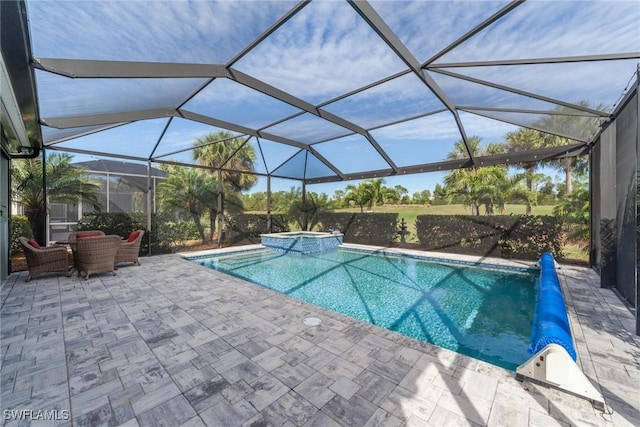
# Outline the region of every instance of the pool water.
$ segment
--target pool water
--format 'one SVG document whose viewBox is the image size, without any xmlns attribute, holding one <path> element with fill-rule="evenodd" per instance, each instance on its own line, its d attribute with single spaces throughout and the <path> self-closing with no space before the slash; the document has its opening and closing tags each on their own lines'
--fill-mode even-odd
<svg viewBox="0 0 640 427">
<path fill-rule="evenodd" d="M 517 271 L 479 268 L 474 266 L 442 263 L 413 258 L 355 252 L 339 249 L 303 256 L 286 254 L 267 249 L 193 260 L 200 264 L 291 296 L 406 335 L 513 371 L 529 357 L 527 353 L 535 307 L 537 275 Z"/>
</svg>

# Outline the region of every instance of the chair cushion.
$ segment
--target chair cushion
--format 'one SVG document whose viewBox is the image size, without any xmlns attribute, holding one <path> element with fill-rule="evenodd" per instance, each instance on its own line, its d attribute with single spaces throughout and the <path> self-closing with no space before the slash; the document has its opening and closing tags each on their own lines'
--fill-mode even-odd
<svg viewBox="0 0 640 427">
<path fill-rule="evenodd" d="M 96 232 L 87 232 L 85 233 L 76 233 L 75 237 L 78 239 L 89 237 L 96 237 L 101 235 L 100 233 Z"/>
<path fill-rule="evenodd" d="M 131 232 L 127 240 L 128 242 L 132 242 L 136 240 L 140 233 L 139 231 L 135 231 Z"/>
<path fill-rule="evenodd" d="M 41 249 L 41 247 L 38 242 L 33 239 L 30 239 L 28 242 L 31 246 L 37 249 Z"/>
</svg>

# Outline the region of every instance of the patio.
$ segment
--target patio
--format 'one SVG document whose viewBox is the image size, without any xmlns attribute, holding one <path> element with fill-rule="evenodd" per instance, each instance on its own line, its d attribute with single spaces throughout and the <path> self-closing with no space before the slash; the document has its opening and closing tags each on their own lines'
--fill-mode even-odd
<svg viewBox="0 0 640 427">
<path fill-rule="evenodd" d="M 528 425 L 533 426 L 572 425 L 631 426 L 640 418 L 640 400 L 637 391 L 640 380 L 640 347 L 633 314 L 610 289 L 600 289 L 600 279 L 592 270 L 569 266 L 559 269 L 583 371 L 597 383 L 614 414 L 600 414 L 585 400 L 549 388 L 516 381 L 513 373 L 284 296 L 189 262 L 174 254 L 142 259 L 142 266 L 122 266 L 115 277 L 105 273 L 84 281 L 76 277 L 44 275 L 25 283 L 26 272 L 10 275 L 1 287 L 2 409 L 31 411 L 21 415 L 35 417 L 40 409 L 57 416 L 59 425 L 193 426 L 234 425 L 386 425 Z M 309 316 L 321 318 L 321 326 L 307 326 L 302 321 Z M 21 424 L 5 411 L 2 420 L 8 426 Z"/>
</svg>

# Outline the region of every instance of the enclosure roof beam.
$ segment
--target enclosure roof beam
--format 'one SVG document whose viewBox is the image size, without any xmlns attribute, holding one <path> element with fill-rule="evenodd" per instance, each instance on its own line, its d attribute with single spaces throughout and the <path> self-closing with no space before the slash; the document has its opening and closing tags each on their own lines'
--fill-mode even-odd
<svg viewBox="0 0 640 427">
<path fill-rule="evenodd" d="M 558 136 L 572 140 L 584 142 L 590 142 L 587 139 L 578 137 L 574 135 L 569 135 L 563 132 L 553 129 L 548 129 L 532 124 L 519 123 L 515 120 L 511 120 L 489 114 L 480 110 L 473 110 L 469 109 L 464 111 L 481 116 L 488 118 L 517 126 L 523 127 L 535 130 L 549 134 Z M 589 136 L 590 139 L 592 136 Z"/>
<path fill-rule="evenodd" d="M 252 42 L 242 50 L 227 63 L 227 67 L 230 67 L 242 58 L 273 33 L 289 20 L 312 0 L 302 0 L 283 16 L 280 18 Z"/>
<path fill-rule="evenodd" d="M 553 64 L 564 63 L 593 62 L 619 60 L 634 59 L 640 58 L 640 52 L 630 52 L 626 53 L 605 54 L 595 55 L 571 56 L 559 57 L 537 58 L 498 60 L 443 63 L 428 64 L 423 68 L 430 69 L 446 68 L 469 67 L 505 66 L 520 65 Z"/>
<path fill-rule="evenodd" d="M 134 111 L 128 111 L 115 113 L 99 114 L 76 116 L 53 118 L 42 118 L 41 123 L 47 126 L 59 129 L 63 129 L 97 125 L 118 124 L 134 121 L 150 119 L 179 116 L 178 112 L 174 109 L 170 108 L 161 108 L 159 109 L 154 109 Z"/>
<path fill-rule="evenodd" d="M 478 84 L 506 91 L 527 97 L 540 100 L 547 102 L 590 113 L 598 116 L 605 117 L 609 116 L 607 113 L 589 108 L 567 102 L 552 98 L 521 90 L 504 85 L 493 83 L 488 81 L 467 76 L 440 69 L 433 69 L 432 71 L 445 75 Z"/>
<path fill-rule="evenodd" d="M 33 66 L 35 68 L 71 78 L 205 78 L 226 77 L 228 73 L 224 65 L 216 64 L 170 63 L 101 60 L 89 60 L 46 58 L 34 58 Z"/>
<path fill-rule="evenodd" d="M 115 128 L 129 123 L 127 121 L 122 123 L 108 124 L 97 128 L 60 138 L 47 142 L 45 142 L 45 147 L 50 147 L 57 144 L 80 137 L 89 135 L 100 132 L 106 130 Z"/>
<path fill-rule="evenodd" d="M 216 119 L 189 111 L 185 110 L 181 110 L 180 115 L 184 118 L 237 132 L 246 135 L 250 135 L 263 138 L 288 145 L 304 149 L 308 148 L 308 145 L 297 141 L 275 135 L 269 133 L 238 125 L 228 122 Z"/>
<path fill-rule="evenodd" d="M 480 111 L 495 112 L 518 113 L 533 114 L 554 115 L 571 116 L 584 117 L 603 118 L 601 114 L 597 114 L 580 111 L 569 111 L 547 110 L 526 109 L 512 108 L 489 107 L 477 106 L 469 106 L 459 105 L 457 108 L 464 111 L 475 112 L 474 110 Z"/>
<path fill-rule="evenodd" d="M 469 142 L 454 104 L 445 93 L 427 72 L 423 70 L 420 63 L 393 31 L 368 2 L 349 0 L 349 3 L 364 20 L 395 53 L 453 114 L 455 120 L 471 161 L 473 162 L 473 154 L 470 148 Z"/>
<path fill-rule="evenodd" d="M 127 155 L 112 153 L 99 152 L 91 150 L 85 150 L 76 148 L 72 148 L 62 147 L 55 145 L 47 146 L 47 150 L 59 151 L 77 154 L 82 154 L 91 156 L 106 157 L 110 157 L 128 160 L 131 160 L 147 162 L 149 160 L 144 157 Z"/>
<path fill-rule="evenodd" d="M 573 157 L 586 154 L 589 145 L 582 143 L 577 143 L 558 147 L 554 147 L 488 156 L 478 156 L 474 165 L 482 167 L 506 164 L 516 164 L 535 161 L 546 161 L 566 157 Z M 470 159 L 458 159 L 399 168 L 399 175 L 420 173 L 451 170 L 471 167 Z M 391 169 L 380 170 L 349 174 L 344 175 L 346 180 L 356 180 L 383 177 L 394 175 Z M 334 182 L 339 180 L 332 177 L 323 177 L 305 180 L 307 184 L 314 184 Z"/>
<path fill-rule="evenodd" d="M 495 13 L 493 14 L 476 26 L 426 61 L 423 65 L 423 67 L 435 61 L 466 41 L 510 12 L 517 7 L 524 3 L 524 0 L 515 0 L 506 5 Z"/>
</svg>

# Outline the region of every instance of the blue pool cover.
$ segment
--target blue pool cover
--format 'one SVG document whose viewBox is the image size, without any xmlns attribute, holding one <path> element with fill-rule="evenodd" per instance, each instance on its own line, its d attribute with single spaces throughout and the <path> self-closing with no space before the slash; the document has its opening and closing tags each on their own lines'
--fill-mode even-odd
<svg viewBox="0 0 640 427">
<path fill-rule="evenodd" d="M 538 286 L 538 298 L 536 306 L 530 346 L 527 350 L 530 355 L 537 353 L 549 344 L 557 344 L 563 347 L 576 362 L 577 357 L 572 338 L 566 308 L 557 274 L 553 257 L 550 253 L 544 253 L 539 263 L 541 270 Z"/>
</svg>

